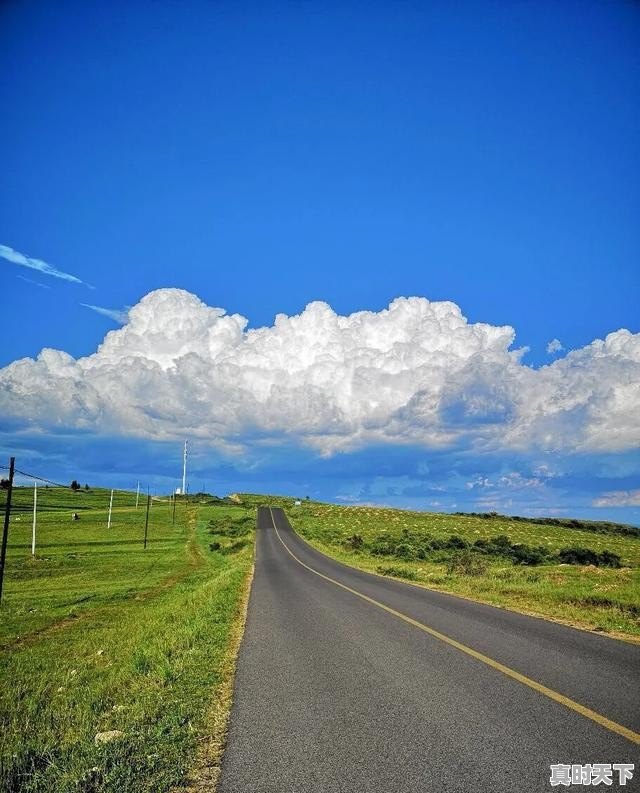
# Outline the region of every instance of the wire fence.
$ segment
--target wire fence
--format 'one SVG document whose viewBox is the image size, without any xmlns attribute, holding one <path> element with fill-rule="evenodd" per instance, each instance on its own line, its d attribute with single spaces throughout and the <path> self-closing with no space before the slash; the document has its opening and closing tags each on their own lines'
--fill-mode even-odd
<svg viewBox="0 0 640 793">
<path fill-rule="evenodd" d="M 131 490 L 119 488 L 94 488 L 75 480 L 67 484 L 61 483 L 36 473 L 22 470 L 15 466 L 15 459 L 11 458 L 9 466 L 0 465 L 0 514 L 4 514 L 2 540 L 0 555 L 0 602 L 2 598 L 3 583 L 6 567 L 6 558 L 11 522 L 31 520 L 31 556 L 36 557 L 38 542 L 38 520 L 42 513 L 57 513 L 61 518 L 66 512 L 70 521 L 82 523 L 83 515 L 104 519 L 104 529 L 109 531 L 123 507 L 139 512 L 139 523 L 143 548 L 147 547 L 150 511 L 161 506 L 167 507 L 170 511 L 172 526 L 176 521 L 176 507 L 178 502 L 189 505 L 189 493 L 179 494 L 175 491 L 162 495 L 152 494 L 150 487 L 141 487 L 140 482 Z"/>
</svg>

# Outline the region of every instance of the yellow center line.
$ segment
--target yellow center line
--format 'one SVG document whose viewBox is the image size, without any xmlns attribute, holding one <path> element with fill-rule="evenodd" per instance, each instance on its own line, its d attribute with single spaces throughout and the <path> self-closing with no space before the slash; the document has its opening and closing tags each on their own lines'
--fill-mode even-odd
<svg viewBox="0 0 640 793">
<path fill-rule="evenodd" d="M 599 713 L 563 695 L 493 659 L 422 623 L 314 569 L 298 558 L 285 543 L 280 534 L 276 525 L 271 507 L 269 507 L 272 521 L 277 537 L 285 549 L 295 561 L 310 572 L 373 605 L 416 628 L 536 691 L 554 701 L 580 714 L 612 732 L 621 736 L 635 744 L 640 745 L 640 734 L 613 721 Z"/>
</svg>

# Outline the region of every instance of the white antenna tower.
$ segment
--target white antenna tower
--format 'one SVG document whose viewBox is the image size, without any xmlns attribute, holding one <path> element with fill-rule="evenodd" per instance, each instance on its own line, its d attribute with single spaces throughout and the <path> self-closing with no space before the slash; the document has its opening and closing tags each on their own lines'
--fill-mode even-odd
<svg viewBox="0 0 640 793">
<path fill-rule="evenodd" d="M 186 439 L 184 444 L 183 461 L 183 468 L 182 491 L 183 496 L 186 492 L 186 472 L 187 462 L 188 446 L 188 442 Z"/>
</svg>

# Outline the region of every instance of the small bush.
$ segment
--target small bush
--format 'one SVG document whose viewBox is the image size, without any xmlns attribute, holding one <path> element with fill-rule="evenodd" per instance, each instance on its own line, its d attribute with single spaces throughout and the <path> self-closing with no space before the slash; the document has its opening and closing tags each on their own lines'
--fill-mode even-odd
<svg viewBox="0 0 640 793">
<path fill-rule="evenodd" d="M 230 555 L 238 552 L 248 544 L 246 540 L 239 540 L 227 546 L 220 547 L 219 552 L 225 555 Z"/>
<path fill-rule="evenodd" d="M 419 560 L 424 560 L 428 558 L 431 552 L 431 547 L 428 543 L 423 545 L 417 546 L 415 550 L 416 556 Z"/>
<path fill-rule="evenodd" d="M 395 548 L 395 556 L 401 559 L 405 559 L 410 560 L 415 559 L 417 555 L 415 547 L 409 543 L 405 542 L 398 544 Z"/>
<path fill-rule="evenodd" d="M 569 547 L 561 550 L 558 554 L 558 559 L 561 563 L 576 565 L 590 565 L 615 568 L 619 568 L 621 564 L 620 556 L 610 551 L 606 550 L 599 553 L 590 549 L 579 547 Z"/>
<path fill-rule="evenodd" d="M 417 580 L 417 576 L 414 571 L 394 566 L 379 566 L 375 569 L 382 575 L 396 577 L 411 580 Z"/>
<path fill-rule="evenodd" d="M 543 546 L 533 547 L 522 544 L 512 545 L 510 554 L 513 560 L 514 564 L 529 565 L 538 565 L 548 560 L 549 556 L 548 552 Z"/>
<path fill-rule="evenodd" d="M 446 547 L 452 549 L 464 549 L 469 547 L 469 543 L 465 540 L 457 535 L 451 535 L 446 542 Z"/>
<path fill-rule="evenodd" d="M 384 537 L 377 537 L 372 543 L 370 547 L 370 552 L 374 555 L 382 556 L 393 555 L 394 551 L 394 548 L 388 538 Z"/>
<path fill-rule="evenodd" d="M 534 547 L 523 544 L 513 544 L 506 535 L 498 535 L 489 539 L 479 539 L 475 541 L 473 546 L 475 550 L 485 555 L 500 556 L 510 559 L 514 564 L 529 565 L 537 565 L 549 560 L 550 555 L 547 549 L 542 546 L 538 546 Z"/>
<path fill-rule="evenodd" d="M 603 550 L 599 555 L 599 565 L 604 567 L 619 568 L 621 567 L 621 560 L 620 556 L 608 550 Z"/>
<path fill-rule="evenodd" d="M 487 563 L 480 555 L 468 549 L 464 549 L 452 555 L 447 564 L 447 572 L 450 574 L 457 574 L 471 576 L 479 576 L 485 574 L 487 569 Z"/>
<path fill-rule="evenodd" d="M 363 537 L 359 534 L 355 533 L 348 538 L 344 541 L 345 546 L 353 550 L 360 550 L 364 547 L 364 542 Z"/>
</svg>

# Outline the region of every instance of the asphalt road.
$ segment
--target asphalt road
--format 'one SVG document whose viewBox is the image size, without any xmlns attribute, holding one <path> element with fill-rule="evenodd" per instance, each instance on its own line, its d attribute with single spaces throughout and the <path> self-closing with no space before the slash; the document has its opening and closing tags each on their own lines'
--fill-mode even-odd
<svg viewBox="0 0 640 793">
<path fill-rule="evenodd" d="M 635 763 L 635 777 L 623 787 L 601 785 L 594 789 L 640 791 L 640 745 L 614 730 L 640 732 L 640 647 L 357 571 L 317 553 L 293 532 L 283 510 L 261 508 L 258 515 L 256 567 L 244 637 L 239 656 L 229 734 L 219 786 L 219 793 L 334 793 L 385 793 L 583 790 L 582 786 L 550 786 L 550 764 Z M 590 710 L 587 716 L 575 709 L 581 705 Z"/>
</svg>

